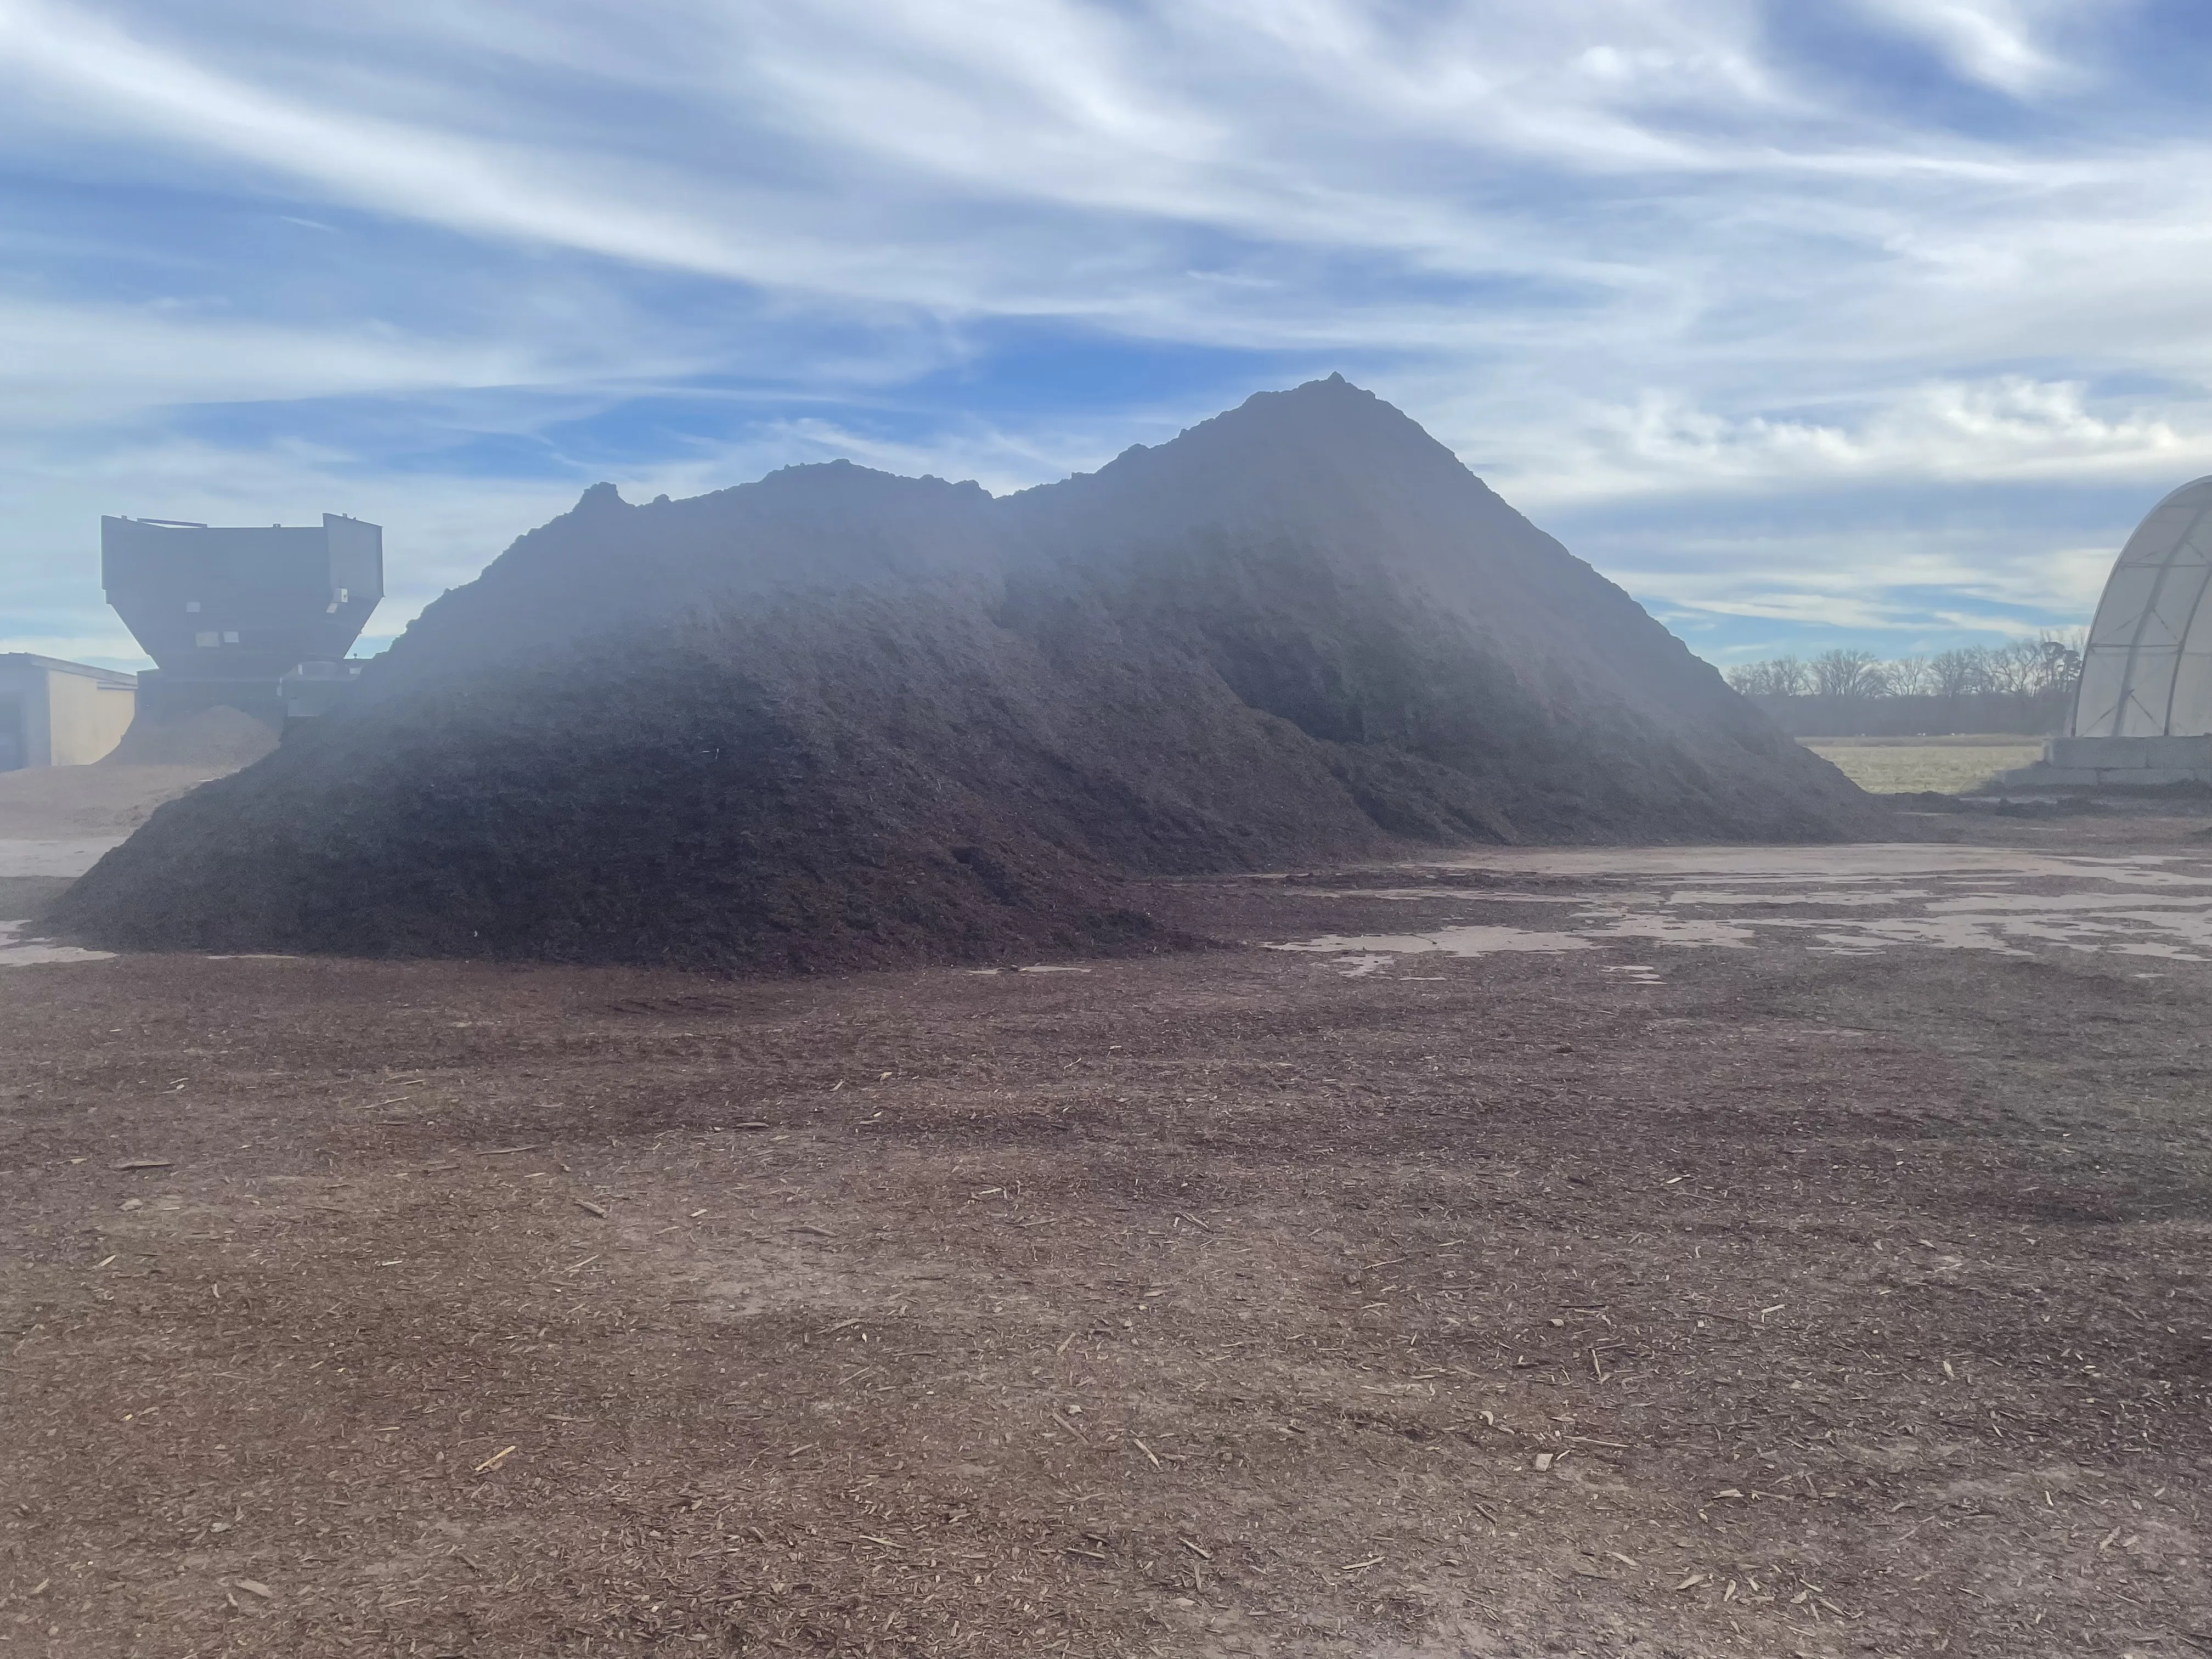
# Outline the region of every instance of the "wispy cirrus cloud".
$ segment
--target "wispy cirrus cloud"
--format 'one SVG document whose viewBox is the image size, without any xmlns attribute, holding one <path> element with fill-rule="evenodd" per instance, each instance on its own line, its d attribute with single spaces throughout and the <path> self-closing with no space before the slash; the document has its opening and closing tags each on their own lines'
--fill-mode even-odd
<svg viewBox="0 0 2212 1659">
<path fill-rule="evenodd" d="M 1863 0 L 1871 14 L 1898 29 L 1926 40 L 1960 74 L 2016 97 L 2031 97 L 2059 88 L 2080 86 L 2086 76 L 2082 64 L 2069 58 L 2061 47 L 2092 31 L 2100 12 L 2111 10 L 2110 0 Z"/>
<path fill-rule="evenodd" d="M 1936 381 L 1894 390 L 1875 402 L 1828 411 L 1727 417 L 1652 392 L 1633 404 L 1590 409 L 1581 423 L 1582 442 L 1547 469 L 1542 458 L 1527 457 L 1516 466 L 1520 497 L 1535 505 L 1736 489 L 1761 490 L 1902 481 L 1987 483 L 2010 480 L 2148 483 L 2180 472 L 2212 471 L 2212 405 L 2185 417 L 2178 411 L 2153 416 L 2136 404 L 2102 413 L 2092 408 L 2086 385 L 2006 375 L 1979 382 Z"/>
<path fill-rule="evenodd" d="M 2172 0 L 1871 0 L 1810 9 L 1766 0 L 1503 0 L 1411 9 L 1378 0 L 406 0 L 351 9 L 220 0 L 182 12 L 141 0 L 0 0 L 0 629 L 21 637 L 103 637 L 80 564 L 99 507 L 266 519 L 343 503 L 392 526 L 397 619 L 596 477 L 678 494 L 831 454 L 1020 486 L 1158 438 L 1255 388 L 1341 368 L 1394 398 L 1715 655 L 1751 647 L 1771 631 L 2028 629 L 2080 605 L 2083 578 L 2162 488 L 2212 465 L 2212 132 L 2192 74 L 2212 26 Z"/>
</svg>

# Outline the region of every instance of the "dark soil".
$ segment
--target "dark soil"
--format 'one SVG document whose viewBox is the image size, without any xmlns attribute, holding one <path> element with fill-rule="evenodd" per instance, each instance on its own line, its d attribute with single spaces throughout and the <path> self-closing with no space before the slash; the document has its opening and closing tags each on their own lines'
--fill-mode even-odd
<svg viewBox="0 0 2212 1659">
<path fill-rule="evenodd" d="M 1260 398 L 1157 450 L 1133 450 L 1098 473 L 995 501 L 975 486 L 894 478 L 846 465 L 795 469 L 720 495 L 633 508 L 603 486 L 430 609 L 364 678 L 362 703 L 238 775 L 166 807 L 64 902 L 55 923 L 88 941 L 140 947 L 307 951 L 665 963 L 750 973 L 1016 958 L 1052 950 L 1167 947 L 1176 941 L 1113 895 L 1121 875 L 1221 872 L 1487 840 L 1823 839 L 1875 828 L 1882 810 L 1771 726 L 1621 592 L 1518 516 L 1401 413 L 1337 380 Z"/>
<path fill-rule="evenodd" d="M 21 1655 L 2184 1655 L 2211 1643 L 2208 1062 L 2212 969 L 2139 957 L 1903 950 L 1864 958 L 1765 947 L 1665 952 L 1662 985 L 1607 973 L 1626 952 L 1425 960 L 1404 976 L 1345 980 L 1316 958 L 1242 948 L 1085 963 L 1083 974 L 909 972 L 741 984 L 646 970 L 154 957 L 9 970 L 0 1006 L 0 1632 Z M 1152 883 L 1127 905 L 1232 939 L 1460 916 L 1484 890 L 1440 884 L 1436 899 L 1304 898 L 1282 882 Z"/>
</svg>

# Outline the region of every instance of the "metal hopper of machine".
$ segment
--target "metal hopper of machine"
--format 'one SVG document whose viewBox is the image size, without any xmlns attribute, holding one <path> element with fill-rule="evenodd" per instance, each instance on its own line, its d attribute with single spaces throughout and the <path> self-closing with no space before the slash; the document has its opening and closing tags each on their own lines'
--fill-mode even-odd
<svg viewBox="0 0 2212 1659">
<path fill-rule="evenodd" d="M 325 514 L 319 526 L 221 527 L 181 521 L 106 517 L 101 520 L 103 586 L 109 602 L 158 667 L 139 676 L 140 718 L 165 722 L 227 704 L 283 729 L 286 720 L 327 711 L 349 687 L 356 668 L 343 660 L 384 593 L 381 527 L 350 518 Z"/>
</svg>

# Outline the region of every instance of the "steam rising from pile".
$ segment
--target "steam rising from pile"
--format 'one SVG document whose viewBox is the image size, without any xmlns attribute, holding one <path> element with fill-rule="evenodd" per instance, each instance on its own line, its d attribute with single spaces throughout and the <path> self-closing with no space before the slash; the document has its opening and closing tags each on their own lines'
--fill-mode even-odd
<svg viewBox="0 0 2212 1659">
<path fill-rule="evenodd" d="M 1133 449 L 1098 472 L 1012 496 L 837 465 L 795 468 L 703 498 L 632 507 L 604 484 L 428 611 L 365 678 L 362 702 L 251 769 L 167 806 L 70 893 L 54 920 L 89 939 L 129 946 L 511 956 L 793 970 L 1143 946 L 1153 935 L 1119 878 L 1403 853 L 1410 844 L 1541 839 L 1826 839 L 1864 827 L 1868 804 L 1838 773 L 1784 738 L 1620 591 L 1522 520 L 1398 410 L 1335 378 L 1250 401 L 1158 449 Z"/>
</svg>

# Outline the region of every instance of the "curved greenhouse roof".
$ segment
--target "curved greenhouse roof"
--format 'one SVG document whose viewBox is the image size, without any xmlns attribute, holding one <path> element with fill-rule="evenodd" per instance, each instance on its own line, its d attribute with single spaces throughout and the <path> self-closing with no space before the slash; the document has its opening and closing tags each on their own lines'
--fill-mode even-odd
<svg viewBox="0 0 2212 1659">
<path fill-rule="evenodd" d="M 2077 737 L 2212 736 L 2212 604 L 2205 603 L 2212 586 L 2212 477 L 2185 484 L 2164 498 L 2134 531 L 2114 564 L 2090 630 L 2070 730 Z"/>
</svg>

